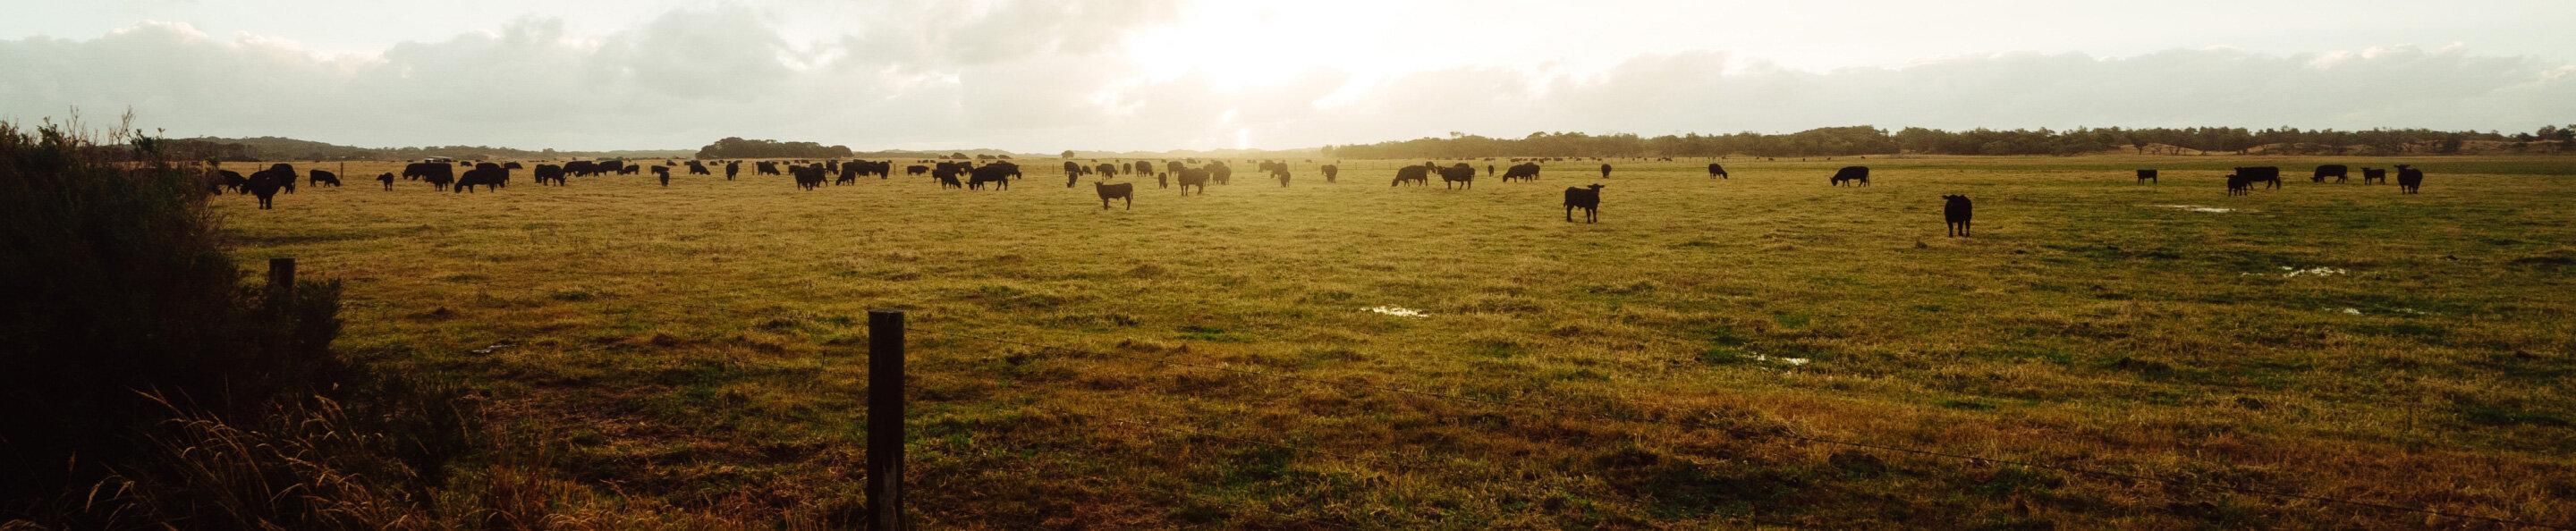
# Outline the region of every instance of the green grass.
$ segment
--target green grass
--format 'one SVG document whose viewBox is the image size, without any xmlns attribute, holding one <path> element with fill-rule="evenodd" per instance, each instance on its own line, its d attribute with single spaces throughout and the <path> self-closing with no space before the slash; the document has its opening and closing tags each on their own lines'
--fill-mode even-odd
<svg viewBox="0 0 2576 531">
<path fill-rule="evenodd" d="M 1341 183 L 1327 184 L 1302 161 L 1293 187 L 1247 176 L 1187 199 L 1144 180 L 1133 210 L 1101 211 L 1088 185 L 1067 189 L 1042 160 L 1010 192 L 952 192 L 906 176 L 802 192 L 781 177 L 678 177 L 668 190 L 633 175 L 463 195 L 355 183 L 386 168 L 351 164 L 346 189 L 305 189 L 257 212 L 244 197 L 218 198 L 249 259 L 292 254 L 307 274 L 346 280 L 350 322 L 339 345 L 402 367 L 460 378 L 490 393 L 502 422 L 565 448 L 557 466 L 600 500 L 690 510 L 751 527 L 829 520 L 851 509 L 858 483 L 865 309 L 906 307 L 915 326 L 1117 354 L 1089 356 L 920 333 L 912 334 L 912 501 L 920 522 L 940 527 L 1310 527 L 1317 521 L 1372 528 L 1828 526 L 2134 527 L 2417 527 L 2458 522 L 1762 438 L 1791 433 L 2576 525 L 2576 398 L 2565 375 L 2576 374 L 2576 212 L 2576 157 L 2331 159 L 2374 168 L 2408 161 L 2432 173 L 2422 195 L 2400 196 L 2394 186 L 2311 184 L 2294 176 L 2327 159 L 2268 157 L 1873 157 L 1807 161 L 1724 161 L 1735 179 L 1709 181 L 1700 162 L 1620 161 L 1612 179 L 1559 162 L 1537 184 L 1480 180 L 1472 191 L 1387 187 L 1395 161 L 1344 161 Z M 1142 363 L 1134 358 L 1182 361 L 1725 427 L 1686 430 Z M 2218 177 L 2234 165 L 2283 165 L 2288 187 L 2229 198 Z M 1601 224 L 1564 223 L 1561 189 L 1605 182 Z M 1943 237 L 1941 194 L 1975 199 L 1977 238 Z M 1824 178 L 1847 163 L 1874 166 L 1872 188 L 1829 188 Z M 2162 185 L 2132 185 L 2128 169 L 2161 167 Z M 1416 319 L 1361 311 L 1381 304 L 1426 311 Z M 2284 267 L 2345 273 L 2283 277 Z"/>
</svg>

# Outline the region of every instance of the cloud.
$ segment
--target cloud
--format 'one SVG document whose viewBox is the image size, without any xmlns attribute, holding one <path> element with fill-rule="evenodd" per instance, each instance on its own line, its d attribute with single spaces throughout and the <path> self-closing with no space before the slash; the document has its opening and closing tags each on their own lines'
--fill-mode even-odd
<svg viewBox="0 0 2576 531">
<path fill-rule="evenodd" d="M 2073 53 L 2001 53 L 1919 61 L 1899 67 L 1801 71 L 1725 50 L 1641 54 L 1592 71 L 1562 71 L 1534 61 L 1518 65 L 1459 64 L 1392 73 L 1340 68 L 1325 60 L 1262 70 L 1235 63 L 1141 65 L 1132 47 L 1166 42 L 1130 37 L 1190 20 L 1176 0 L 1100 3 L 1065 0 L 991 0 L 971 3 L 918 1 L 865 4 L 860 22 L 811 39 L 779 13 L 732 5 L 668 11 L 606 34 L 575 35 L 560 18 L 526 17 L 441 39 L 400 43 L 371 54 L 320 54 L 285 40 L 246 35 L 220 39 L 181 23 L 144 23 L 84 41 L 41 37 L 0 42 L 0 118 L 59 116 L 75 105 L 96 116 L 133 108 L 145 125 L 184 135 L 280 135 L 362 145 L 480 144 L 577 149 L 693 147 L 724 135 L 810 140 L 869 148 L 1002 147 L 1027 151 L 1233 147 L 1239 141 L 1277 148 L 1399 139 L 1458 131 L 1509 137 L 1540 130 L 1642 133 L 1781 131 L 1840 125 L 1969 127 L 2178 126 L 2418 127 L 2523 130 L 2576 117 L 2576 65 L 2531 58 L 2478 55 L 2463 47 L 2388 47 L 2305 54 L 2265 54 L 2225 48 L 2177 49 L 2112 58 Z"/>
</svg>

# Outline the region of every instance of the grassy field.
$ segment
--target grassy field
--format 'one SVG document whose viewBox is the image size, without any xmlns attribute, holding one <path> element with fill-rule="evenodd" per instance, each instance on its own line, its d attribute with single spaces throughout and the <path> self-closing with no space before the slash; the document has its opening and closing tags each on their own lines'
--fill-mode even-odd
<svg viewBox="0 0 2576 531">
<path fill-rule="evenodd" d="M 1200 197 L 1141 184 L 1133 210 L 1100 210 L 1089 184 L 1070 189 L 1048 159 L 1010 191 L 955 191 L 910 176 L 800 192 L 784 177 L 576 178 L 569 187 L 536 187 L 522 171 L 500 193 L 444 194 L 412 181 L 385 192 L 369 179 L 392 164 L 350 164 L 344 189 L 305 188 L 261 212 L 240 195 L 217 198 L 247 257 L 296 256 L 306 276 L 344 279 L 353 302 L 343 350 L 471 385 L 519 453 L 566 523 L 797 528 L 848 523 L 859 507 L 865 309 L 907 307 L 912 323 L 911 511 L 924 527 L 1621 528 L 1816 527 L 2147 528 L 2234 527 L 2498 528 L 2492 523 L 2224 491 L 2216 485 L 2576 526 L 2576 211 L 2576 158 L 2452 157 L 2403 161 L 2258 157 L 1875 158 L 1725 162 L 1733 179 L 1709 180 L 1700 161 L 1625 161 L 1605 180 L 1590 161 L 1553 163 L 1537 184 L 1480 179 L 1472 190 L 1387 186 L 1398 161 L 1347 161 L 1336 185 L 1299 161 L 1291 188 L 1248 172 Z M 2304 170 L 2323 161 L 2380 167 L 2410 161 L 2431 174 L 2420 196 L 2385 185 L 2308 184 Z M 2063 465 L 2159 479 L 2148 482 L 1792 440 L 1783 434 Z M 1140 361 L 1155 359 L 1545 406 L 1517 408 Z M 2281 165 L 2293 178 L 2284 189 L 2227 197 L 2220 178 L 2233 165 Z M 1607 183 L 1598 225 L 1563 222 L 1562 189 Z M 1978 206 L 1975 238 L 1943 237 L 1942 194 L 1968 194 Z M 1874 187 L 1829 188 L 1825 178 L 1846 163 L 1874 166 Z M 2133 185 L 2129 169 L 2163 168 L 2163 184 Z M 1072 353 L 940 334 L 944 332 L 1074 348 Z M 1419 317 L 1363 311 L 1383 305 L 1422 311 Z"/>
</svg>

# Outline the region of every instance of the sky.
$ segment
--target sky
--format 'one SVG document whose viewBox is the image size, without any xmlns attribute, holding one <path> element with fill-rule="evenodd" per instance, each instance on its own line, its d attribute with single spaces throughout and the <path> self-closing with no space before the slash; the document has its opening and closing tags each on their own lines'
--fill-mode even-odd
<svg viewBox="0 0 2576 531">
<path fill-rule="evenodd" d="M 1536 131 L 1655 134 L 1795 131 L 1828 126 L 1975 128 L 2222 126 L 2362 129 L 2389 127 L 2523 131 L 2576 119 L 2576 5 L 2564 0 L 2066 2 L 2062 1 L 1316 0 L 776 0 L 442 0 L 0 0 L 0 105 L 0 120 L 60 119 L 75 108 L 92 123 L 132 110 L 139 124 L 178 136 L 284 136 L 359 146 L 476 145 L 570 149 L 690 149 L 725 136 L 814 141 L 865 150 L 999 148 L 1017 151 L 1296 148 L 1466 133 L 1515 138 Z"/>
</svg>

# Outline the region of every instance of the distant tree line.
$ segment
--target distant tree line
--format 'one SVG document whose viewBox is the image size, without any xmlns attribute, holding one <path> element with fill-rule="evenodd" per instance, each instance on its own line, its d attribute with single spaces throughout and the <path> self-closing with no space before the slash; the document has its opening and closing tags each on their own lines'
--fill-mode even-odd
<svg viewBox="0 0 2576 531">
<path fill-rule="evenodd" d="M 1631 134 L 1595 135 L 1577 132 L 1535 132 L 1521 138 L 1496 138 L 1452 132 L 1449 137 L 1323 147 L 1324 156 L 1343 158 L 1460 158 L 1531 156 L 1611 157 L 1832 156 L 1903 153 L 1969 155 L 2069 155 L 2120 151 L 2155 154 L 2259 153 L 2364 155 L 2373 154 L 2435 154 L 2554 151 L 2576 142 L 2576 124 L 2564 127 L 2546 126 L 2532 133 L 2382 129 L 2360 131 L 2284 128 L 2253 130 L 2233 127 L 2028 129 L 1947 131 L 1912 126 L 1892 133 L 1873 126 L 1828 127 L 1786 134 L 1742 133 L 1715 135 L 1688 134 L 1647 137 Z"/>
<path fill-rule="evenodd" d="M 773 140 L 727 137 L 706 146 L 695 154 L 695 158 L 706 159 L 776 158 L 848 158 L 853 156 L 853 151 L 845 146 L 826 146 L 811 142 L 782 142 Z"/>
<path fill-rule="evenodd" d="M 559 151 L 551 149 L 529 150 L 488 146 L 445 146 L 366 148 L 279 137 L 229 138 L 202 138 L 160 140 L 162 153 L 176 160 L 258 161 L 304 160 L 416 160 L 428 157 L 447 157 L 462 160 L 551 160 L 575 158 L 653 158 L 683 156 L 687 152 L 670 150 L 609 151 Z"/>
</svg>

